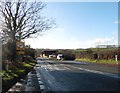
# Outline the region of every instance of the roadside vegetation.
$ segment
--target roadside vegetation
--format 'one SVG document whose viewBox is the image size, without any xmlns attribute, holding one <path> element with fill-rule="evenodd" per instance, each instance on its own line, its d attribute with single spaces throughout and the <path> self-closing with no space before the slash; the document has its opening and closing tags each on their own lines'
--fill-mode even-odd
<svg viewBox="0 0 120 93">
<path fill-rule="evenodd" d="M 89 62 L 103 64 L 109 64 L 113 65 L 111 64 L 115 65 L 119 64 L 120 60 L 120 52 L 119 48 L 90 48 L 86 49 L 57 49 L 55 50 L 59 52 L 55 54 L 63 54 L 63 60 L 75 60 L 85 62 Z M 46 51 L 46 49 L 36 49 L 36 52 L 38 56 L 44 51 Z M 55 58 L 49 58 L 52 60 L 58 60 Z M 49 48 L 48 52 L 50 50 Z"/>
<path fill-rule="evenodd" d="M 32 62 L 24 62 L 20 63 L 22 62 L 17 62 L 17 64 L 10 64 L 9 69 L 10 70 L 4 70 L 1 72 L 2 78 L 2 88 L 3 92 L 6 91 L 11 87 L 13 86 L 11 85 L 13 85 L 17 82 L 21 80 L 19 79 L 25 78 L 25 77 L 30 70 L 32 70 L 36 63 L 35 61 L 30 61 Z"/>
<path fill-rule="evenodd" d="M 88 62 L 101 64 L 105 64 L 108 65 L 106 64 L 111 65 L 118 65 L 120 62 L 120 61 L 110 60 L 96 60 L 83 58 L 79 58 L 81 59 L 74 59 L 77 61 L 84 62 Z"/>
<path fill-rule="evenodd" d="M 85 49 L 83 50 L 79 49 L 74 51 L 75 55 L 76 55 L 76 59 L 77 61 L 90 62 L 94 63 L 107 64 L 112 64 L 110 65 L 114 64 L 113 65 L 119 64 L 120 60 L 120 52 L 119 48 L 93 48 L 89 49 Z"/>
<path fill-rule="evenodd" d="M 67 49 L 65 50 L 61 50 L 60 53 L 63 54 L 63 60 L 75 60 L 75 56 L 74 51 Z"/>
<path fill-rule="evenodd" d="M 0 72 L 0 76 L 2 76 L 2 88 L 3 92 L 7 91 L 9 88 L 13 86 L 16 82 L 20 81 L 20 79 L 25 78 L 28 72 L 30 72 L 32 70 L 36 63 L 35 56 L 35 50 L 31 48 L 27 48 L 26 47 L 24 56 L 21 57 L 21 60 L 19 59 L 20 60 L 16 60 L 16 62 L 12 62 L 4 57 L 2 61 L 3 61 L 2 64 L 3 62 L 2 67 L 2 71 Z M 7 64 L 6 61 L 6 60 L 8 60 Z M 5 56 L 4 54 L 3 56 Z"/>
<path fill-rule="evenodd" d="M 25 46 L 25 44 L 24 40 L 28 38 L 35 37 L 40 36 L 38 35 L 44 34 L 42 33 L 49 30 L 52 28 L 54 28 L 55 22 L 55 20 L 51 18 L 48 18 L 41 14 L 41 10 L 42 12 L 46 5 L 46 4 L 42 2 L 38 2 L 34 1 L 35 2 L 29 2 L 29 0 L 26 1 L 16 0 L 16 3 L 14 0 L 8 1 L 10 0 L 5 0 L 4 2 L 0 1 L 0 20 L 0 39 L 2 43 L 2 71 L 0 71 L 0 75 L 3 77 L 2 80 L 2 85 L 3 91 L 5 91 L 22 78 L 25 77 L 28 72 L 33 68 L 36 63 L 35 56 L 35 50 L 29 46 Z"/>
</svg>

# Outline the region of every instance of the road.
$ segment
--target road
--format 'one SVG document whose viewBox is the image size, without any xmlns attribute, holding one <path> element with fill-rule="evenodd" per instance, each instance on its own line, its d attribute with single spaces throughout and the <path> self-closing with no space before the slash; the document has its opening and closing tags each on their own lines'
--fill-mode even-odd
<svg viewBox="0 0 120 93">
<path fill-rule="evenodd" d="M 44 84 L 44 92 L 47 91 L 54 91 L 55 93 L 63 91 L 67 91 L 71 92 L 76 91 L 118 91 L 118 81 L 119 77 L 118 74 L 118 69 L 117 67 L 113 67 L 101 65 L 90 63 L 81 62 L 71 61 L 54 61 L 42 59 L 39 59 L 38 57 L 37 61 L 38 63 L 34 69 L 36 70 L 37 77 L 39 78 L 38 80 L 40 83 L 41 81 L 43 86 Z M 39 80 L 40 78 L 40 81 Z"/>
</svg>

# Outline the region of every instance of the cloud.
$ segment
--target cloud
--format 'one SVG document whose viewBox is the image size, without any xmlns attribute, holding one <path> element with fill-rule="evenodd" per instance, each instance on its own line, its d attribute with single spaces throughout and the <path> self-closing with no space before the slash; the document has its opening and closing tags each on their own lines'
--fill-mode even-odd
<svg viewBox="0 0 120 93">
<path fill-rule="evenodd" d="M 26 42 L 26 44 L 30 44 L 32 46 L 30 47 L 37 48 L 43 48 L 58 49 L 73 49 L 82 48 L 86 48 L 95 47 L 97 45 L 116 45 L 118 44 L 118 40 L 114 38 L 98 38 L 90 40 L 85 41 L 81 41 L 74 37 L 71 37 L 71 39 L 63 39 L 61 40 L 60 38 L 56 39 L 55 37 L 55 39 L 50 37 L 39 37 L 41 38 L 33 39 L 28 39 Z"/>
<path fill-rule="evenodd" d="M 108 38 L 98 38 L 94 40 L 93 43 L 98 44 L 107 44 L 107 43 L 112 41 L 112 39 Z"/>
<path fill-rule="evenodd" d="M 66 48 L 67 47 L 66 43 L 67 45 L 66 36 L 65 38 L 66 34 L 65 35 L 66 31 L 64 28 L 65 27 L 58 27 L 60 28 L 55 28 L 50 31 L 45 33 L 46 34 L 42 34 L 44 35 L 36 38 L 34 38 L 26 39 L 25 42 L 26 40 L 26 44 L 30 44 L 32 48 L 53 48 L 51 49 L 59 48 Z"/>
<path fill-rule="evenodd" d="M 93 40 L 89 40 L 88 39 L 87 44 L 92 46 L 101 45 L 117 45 L 118 40 L 114 38 L 97 38 Z"/>
<path fill-rule="evenodd" d="M 119 24 L 120 22 L 120 20 L 118 20 L 114 21 L 115 24 Z"/>
<path fill-rule="evenodd" d="M 97 38 L 89 40 L 80 39 L 79 37 L 72 36 L 68 34 L 67 30 L 63 27 L 58 27 L 60 28 L 56 28 L 52 30 L 44 35 L 37 38 L 32 38 L 24 40 L 26 41 L 26 44 L 30 44 L 32 46 L 30 47 L 37 48 L 43 48 L 58 49 L 71 49 L 82 48 L 86 48 L 95 47 L 97 45 L 116 45 L 118 44 L 117 35 L 116 37 L 117 32 L 114 31 L 112 34 L 113 37 L 109 38 Z"/>
</svg>

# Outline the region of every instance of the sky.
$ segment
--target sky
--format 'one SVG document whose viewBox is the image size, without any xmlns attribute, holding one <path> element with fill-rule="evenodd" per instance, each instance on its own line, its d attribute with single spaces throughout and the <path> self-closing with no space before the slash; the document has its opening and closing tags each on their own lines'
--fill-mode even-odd
<svg viewBox="0 0 120 93">
<path fill-rule="evenodd" d="M 54 18 L 56 22 L 56 28 L 51 29 L 50 31 L 46 31 L 42 36 L 38 36 L 37 38 L 30 38 L 25 40 L 26 46 L 27 44 L 31 45 L 32 48 L 38 48 L 61 49 L 70 49 L 85 48 L 89 48 L 94 47 L 98 45 L 117 45 L 118 43 L 118 3 L 116 2 L 45 2 L 46 6 L 42 13 L 43 13 L 43 16 L 45 16 L 49 18 Z"/>
</svg>

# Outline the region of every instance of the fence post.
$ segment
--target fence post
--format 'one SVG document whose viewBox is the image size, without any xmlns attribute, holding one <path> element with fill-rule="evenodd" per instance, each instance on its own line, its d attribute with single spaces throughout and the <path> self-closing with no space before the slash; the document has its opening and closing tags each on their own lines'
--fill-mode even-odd
<svg viewBox="0 0 120 93">
<path fill-rule="evenodd" d="M 118 61 L 117 56 L 116 54 L 115 57 L 116 63 Z"/>
</svg>

